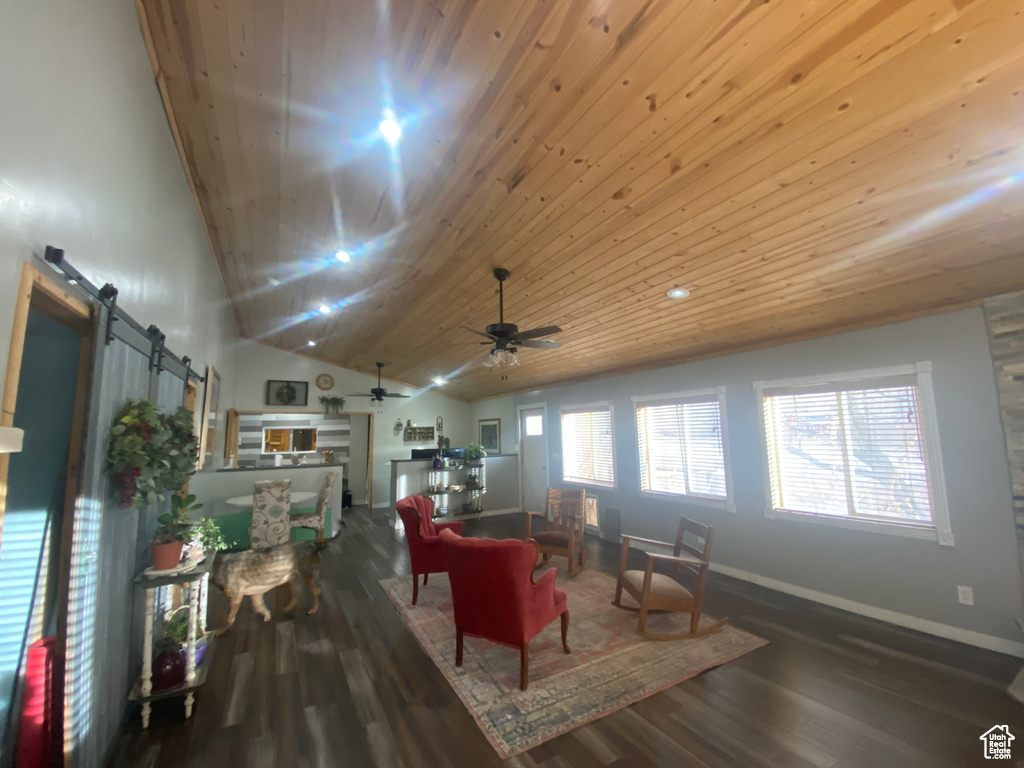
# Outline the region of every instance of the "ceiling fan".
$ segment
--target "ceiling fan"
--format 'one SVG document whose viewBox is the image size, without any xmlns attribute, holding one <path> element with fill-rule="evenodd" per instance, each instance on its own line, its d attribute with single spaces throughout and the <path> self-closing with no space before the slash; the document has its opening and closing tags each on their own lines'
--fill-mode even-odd
<svg viewBox="0 0 1024 768">
<path fill-rule="evenodd" d="M 384 364 L 378 361 L 376 365 L 378 369 L 378 384 L 376 388 L 371 388 L 369 393 L 351 393 L 347 396 L 354 397 L 360 397 L 364 396 L 372 398 L 377 403 L 383 403 L 384 398 L 408 398 L 408 395 L 393 393 L 388 393 L 386 389 L 381 387 L 381 370 Z"/>
<path fill-rule="evenodd" d="M 460 327 L 482 336 L 488 337 L 489 341 L 480 343 L 485 345 L 493 343 L 488 362 L 489 367 L 505 368 L 518 365 L 517 347 L 525 347 L 543 349 L 557 349 L 562 346 L 559 342 L 538 338 L 561 332 L 560 328 L 552 325 L 520 332 L 517 325 L 504 322 L 503 307 L 503 282 L 511 275 L 507 269 L 497 268 L 492 271 L 499 284 L 499 322 L 487 326 L 483 332 L 464 326 Z"/>
</svg>

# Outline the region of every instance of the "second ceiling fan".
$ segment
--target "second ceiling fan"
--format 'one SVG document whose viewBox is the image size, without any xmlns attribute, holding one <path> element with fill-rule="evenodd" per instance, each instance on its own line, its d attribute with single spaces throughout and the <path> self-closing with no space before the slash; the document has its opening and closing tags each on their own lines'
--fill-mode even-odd
<svg viewBox="0 0 1024 768">
<path fill-rule="evenodd" d="M 464 326 L 459 326 L 489 339 L 485 344 L 493 344 L 487 364 L 492 367 L 505 368 L 518 365 L 517 347 L 545 349 L 557 349 L 562 346 L 559 342 L 539 338 L 561 332 L 560 327 L 552 325 L 524 331 L 520 331 L 517 325 L 504 322 L 503 303 L 503 283 L 511 275 L 507 269 L 497 268 L 492 271 L 499 284 L 499 322 L 487 326 L 483 332 Z"/>
</svg>

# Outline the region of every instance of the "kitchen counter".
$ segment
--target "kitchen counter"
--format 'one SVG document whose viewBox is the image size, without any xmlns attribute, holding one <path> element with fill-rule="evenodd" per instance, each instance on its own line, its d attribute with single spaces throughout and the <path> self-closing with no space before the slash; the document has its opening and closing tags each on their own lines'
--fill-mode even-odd
<svg viewBox="0 0 1024 768">
<path fill-rule="evenodd" d="M 229 473 L 259 471 L 287 470 L 304 469 L 321 469 L 333 467 L 338 468 L 340 472 L 342 467 L 348 460 L 336 460 L 331 464 L 326 464 L 322 462 L 316 462 L 301 464 L 293 464 L 289 463 L 278 466 L 273 465 L 261 466 L 252 466 L 233 468 L 227 468 L 216 470 L 217 473 Z"/>
</svg>

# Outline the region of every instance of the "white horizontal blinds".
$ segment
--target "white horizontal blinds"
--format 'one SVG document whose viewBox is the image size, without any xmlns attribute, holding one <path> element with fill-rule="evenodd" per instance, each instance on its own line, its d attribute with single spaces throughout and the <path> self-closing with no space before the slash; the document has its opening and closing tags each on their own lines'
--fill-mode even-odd
<svg viewBox="0 0 1024 768">
<path fill-rule="evenodd" d="M 611 409 L 607 406 L 582 410 L 565 411 L 561 415 L 561 433 L 563 464 L 563 480 L 585 482 L 612 487 L 615 481 L 614 468 Z"/>
<path fill-rule="evenodd" d="M 838 385 L 764 390 L 764 410 L 774 508 L 822 514 L 871 518 L 903 522 L 932 523 L 928 475 L 920 423 L 920 410 L 913 376 Z"/>
<path fill-rule="evenodd" d="M 681 400 L 674 402 L 642 403 L 637 406 L 637 422 L 640 457 L 641 486 L 643 490 L 685 495 L 696 495 L 723 498 L 727 497 L 720 402 L 715 395 L 706 398 Z"/>
</svg>

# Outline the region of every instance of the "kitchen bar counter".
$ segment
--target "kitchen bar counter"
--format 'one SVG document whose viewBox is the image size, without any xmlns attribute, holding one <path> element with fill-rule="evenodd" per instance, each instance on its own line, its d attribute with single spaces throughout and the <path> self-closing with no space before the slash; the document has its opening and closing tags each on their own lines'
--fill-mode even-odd
<svg viewBox="0 0 1024 768">
<path fill-rule="evenodd" d="M 293 464 L 289 463 L 278 466 L 274 465 L 258 466 L 251 466 L 232 468 L 227 468 L 216 470 L 217 473 L 229 473 L 259 471 L 288 470 L 303 469 L 322 469 L 336 467 L 340 473 L 344 464 L 347 463 L 347 459 L 340 460 L 336 459 L 334 463 L 330 464 L 326 464 L 322 462 L 313 462 L 302 464 Z"/>
</svg>

